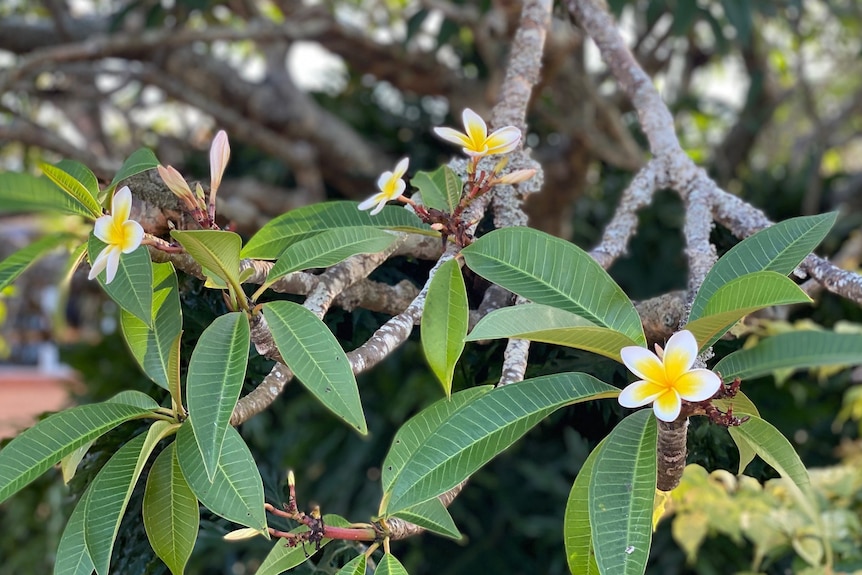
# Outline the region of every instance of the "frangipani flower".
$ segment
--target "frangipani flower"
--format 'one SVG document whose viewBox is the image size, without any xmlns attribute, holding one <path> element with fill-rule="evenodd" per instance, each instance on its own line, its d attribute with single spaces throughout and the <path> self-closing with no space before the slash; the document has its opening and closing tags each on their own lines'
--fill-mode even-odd
<svg viewBox="0 0 862 575">
<path fill-rule="evenodd" d="M 112 198 L 110 214 L 99 217 L 96 221 L 94 227 L 94 235 L 108 245 L 98 255 L 92 263 L 89 279 L 93 279 L 106 269 L 105 284 L 112 283 L 118 268 L 121 253 L 129 253 L 137 249 L 143 240 L 144 230 L 138 222 L 129 219 L 132 202 L 131 192 L 128 186 L 124 186 L 114 194 Z"/>
<path fill-rule="evenodd" d="M 380 192 L 360 203 L 358 209 L 363 210 L 367 210 L 376 205 L 369 215 L 377 215 L 388 201 L 397 199 L 402 195 L 406 188 L 406 184 L 402 178 L 408 168 L 409 162 L 409 158 L 405 157 L 400 160 L 393 171 L 385 171 L 379 178 L 377 184 Z"/>
<path fill-rule="evenodd" d="M 622 391 L 618 398 L 619 403 L 625 407 L 634 408 L 653 403 L 653 410 L 658 419 L 668 422 L 676 420 L 681 410 L 681 399 L 693 402 L 703 401 L 712 397 L 721 387 L 721 379 L 713 372 L 706 369 L 691 369 L 697 356 L 698 346 L 694 336 L 690 331 L 684 330 L 673 334 L 668 341 L 664 350 L 656 344 L 656 355 L 644 347 L 634 346 L 624 347 L 620 353 L 624 364 L 636 375 L 642 379 L 631 384 Z"/>
<path fill-rule="evenodd" d="M 513 151 L 519 144 L 521 137 L 521 132 L 517 127 L 507 126 L 499 129 L 488 135 L 486 123 L 480 116 L 467 107 L 462 114 L 462 118 L 465 130 L 464 134 L 452 128 L 440 127 L 434 128 L 435 134 L 441 138 L 452 143 L 463 146 L 463 152 L 467 155 L 475 158 L 479 158 L 489 155 L 503 154 Z"/>
</svg>

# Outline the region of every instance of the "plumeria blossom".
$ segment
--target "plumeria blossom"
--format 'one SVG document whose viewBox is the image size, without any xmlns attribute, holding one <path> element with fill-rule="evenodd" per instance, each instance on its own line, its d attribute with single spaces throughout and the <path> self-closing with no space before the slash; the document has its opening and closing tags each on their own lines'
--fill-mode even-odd
<svg viewBox="0 0 862 575">
<path fill-rule="evenodd" d="M 402 195 L 406 188 L 406 184 L 402 178 L 408 168 L 409 162 L 409 158 L 405 157 L 400 160 L 393 171 L 387 171 L 380 175 L 377 185 L 381 191 L 360 203 L 358 209 L 363 210 L 367 210 L 375 206 L 369 215 L 377 215 L 388 201 L 397 199 Z"/>
<path fill-rule="evenodd" d="M 664 350 L 656 344 L 656 354 L 645 348 L 637 346 L 623 347 L 620 353 L 623 363 L 636 375 L 642 379 L 631 384 L 622 391 L 617 400 L 623 407 L 634 408 L 653 403 L 653 410 L 658 419 L 668 422 L 676 420 L 681 412 L 681 399 L 693 402 L 703 401 L 714 396 L 721 386 L 721 379 L 712 371 L 705 369 L 691 369 L 697 356 L 698 346 L 695 337 L 690 331 L 683 330 L 671 336 Z"/>
<path fill-rule="evenodd" d="M 462 146 L 465 154 L 474 158 L 479 158 L 490 155 L 503 154 L 513 151 L 519 144 L 521 137 L 521 132 L 517 127 L 511 126 L 503 127 L 488 135 L 486 122 L 476 113 L 467 107 L 462 114 L 462 118 L 465 130 L 463 133 L 451 128 L 443 127 L 434 128 L 435 134 L 446 141 Z"/>
<path fill-rule="evenodd" d="M 138 248 L 144 238 L 144 230 L 138 222 L 129 219 L 132 203 L 132 196 L 128 186 L 124 186 L 114 194 L 112 198 L 110 214 L 99 217 L 95 222 L 93 234 L 107 245 L 97 256 L 92 263 L 89 279 L 93 279 L 106 269 L 106 284 L 111 283 L 116 275 L 120 259 L 121 253 L 129 253 Z"/>
</svg>

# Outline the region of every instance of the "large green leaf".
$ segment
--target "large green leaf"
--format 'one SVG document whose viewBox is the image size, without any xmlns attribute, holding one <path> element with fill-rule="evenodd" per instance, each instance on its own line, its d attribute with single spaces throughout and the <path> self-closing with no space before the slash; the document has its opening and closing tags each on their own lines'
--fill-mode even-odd
<svg viewBox="0 0 862 575">
<path fill-rule="evenodd" d="M 0 263 L 0 291 L 9 285 L 29 267 L 57 247 L 71 239 L 74 235 L 66 233 L 58 233 L 48 235 L 30 244 L 24 248 L 10 255 Z"/>
<path fill-rule="evenodd" d="M 48 164 L 41 164 L 40 167 L 43 173 L 63 191 L 69 195 L 86 208 L 88 212 L 88 217 L 94 219 L 102 216 L 102 209 L 97 200 L 85 186 L 71 175 L 59 167 Z"/>
<path fill-rule="evenodd" d="M 262 531 L 266 530 L 266 519 L 264 509 L 264 498 L 262 481 L 255 462 L 243 439 L 233 427 L 228 426 L 213 482 L 208 478 L 191 425 L 185 423 L 177 434 L 177 456 L 183 475 L 197 498 L 212 512 L 233 522 Z"/>
<path fill-rule="evenodd" d="M 408 575 L 408 573 L 401 563 L 391 553 L 385 553 L 375 571 L 375 575 Z"/>
<path fill-rule="evenodd" d="M 396 235 L 376 228 L 365 226 L 355 226 L 327 230 L 292 244 L 282 252 L 267 277 L 267 285 L 289 273 L 305 269 L 329 267 L 357 254 L 381 252 L 386 249 L 397 239 Z"/>
<path fill-rule="evenodd" d="M 55 167 L 60 169 L 68 174 L 78 181 L 97 202 L 100 194 L 98 179 L 95 175 L 88 167 L 81 163 L 73 160 L 64 159 L 54 164 Z"/>
<path fill-rule="evenodd" d="M 121 423 L 150 412 L 151 410 L 118 403 L 105 402 L 72 408 L 52 415 L 21 433 L 0 451 L 0 502 L 4 501 L 44 472 L 74 450 L 112 429 Z"/>
<path fill-rule="evenodd" d="M 153 152 L 147 148 L 139 148 L 126 159 L 120 169 L 115 175 L 107 190 L 110 194 L 121 181 L 139 173 L 155 168 L 159 163 Z"/>
<path fill-rule="evenodd" d="M 479 386 L 466 389 L 434 403 L 406 422 L 398 431 L 393 439 L 391 447 L 384 460 L 381 471 L 381 479 L 383 491 L 387 493 L 416 450 L 424 442 L 426 438 L 434 436 L 441 427 L 448 424 L 450 417 L 461 408 L 481 395 L 491 391 L 492 386 Z"/>
<path fill-rule="evenodd" d="M 86 544 L 85 535 L 86 510 L 92 491 L 92 484 L 86 490 L 75 507 L 65 527 L 59 543 L 54 564 L 53 575 L 92 575 L 95 567 Z"/>
<path fill-rule="evenodd" d="M 149 326 L 153 320 L 152 312 L 153 290 L 153 269 L 148 249 L 142 245 L 130 253 L 121 255 L 116 275 L 111 283 L 105 284 L 105 272 L 100 273 L 96 278 L 104 291 L 116 302 L 119 307 L 127 311 Z M 88 248 L 89 259 L 92 264 L 98 255 L 107 245 L 92 234 L 89 239 Z"/>
<path fill-rule="evenodd" d="M 467 265 L 482 277 L 534 302 L 556 307 L 577 314 L 598 325 L 619 331 L 639 345 L 644 345 L 646 341 L 639 316 L 631 301 L 601 266 L 585 252 L 571 243 L 530 228 L 512 227 L 493 231 L 462 250 Z"/>
<path fill-rule="evenodd" d="M 92 211 L 79 201 L 60 189 L 46 177 L 37 177 L 30 174 L 6 172 L 0 174 L 0 213 L 37 212 L 45 211 L 66 214 L 78 215 L 92 219 Z"/>
<path fill-rule="evenodd" d="M 367 565 L 367 560 L 365 554 L 360 554 L 345 565 L 335 574 L 338 575 L 366 575 Z"/>
<path fill-rule="evenodd" d="M 485 339 L 518 338 L 587 350 L 620 361 L 620 351 L 623 347 L 639 345 L 622 333 L 615 330 L 598 326 L 578 315 L 562 309 L 540 304 L 523 304 L 499 309 L 492 312 L 481 319 L 467 337 L 466 341 L 476 341 Z"/>
<path fill-rule="evenodd" d="M 590 482 L 593 475 L 596 460 L 601 457 L 600 453 L 607 440 L 605 439 L 591 452 L 583 464 L 574 482 L 567 501 L 564 518 L 564 538 L 567 561 L 570 571 L 574 575 L 599 575 L 592 540 L 592 533 L 589 508 L 590 500 Z"/>
<path fill-rule="evenodd" d="M 541 420 L 560 407 L 584 401 L 617 396 L 620 391 L 584 373 L 562 373 L 527 380 L 501 387 L 477 397 L 450 414 L 445 422 L 423 435 L 421 443 L 410 453 L 397 476 L 385 493 L 381 514 L 393 514 L 435 497 L 454 487 L 522 436 Z M 414 429 L 423 431 L 418 424 Z"/>
<path fill-rule="evenodd" d="M 209 480 L 213 480 L 230 417 L 240 395 L 245 375 L 249 352 L 250 338 L 249 322 L 244 312 L 234 312 L 220 316 L 207 327 L 199 338 L 190 360 L 186 386 L 189 417 Z"/>
<path fill-rule="evenodd" d="M 120 317 L 121 330 L 132 354 L 147 376 L 164 389 L 168 389 L 172 376 L 170 369 L 170 356 L 173 345 L 182 328 L 182 318 L 176 274 L 171 263 L 154 263 L 152 267 L 153 271 L 152 322 L 152 328 L 128 311 L 122 309 Z"/>
<path fill-rule="evenodd" d="M 656 448 L 657 426 L 651 410 L 647 409 L 632 414 L 617 425 L 608 437 L 594 466 L 589 486 L 590 518 L 596 562 L 603 575 L 639 575 L 644 573 L 651 543 L 653 502 L 656 486 Z"/>
<path fill-rule="evenodd" d="M 178 426 L 165 421 L 155 421 L 146 434 L 140 434 L 118 450 L 98 473 L 92 484 L 92 493 L 87 502 L 84 534 L 87 547 L 98 575 L 108 575 L 113 545 L 119 530 L 120 523 L 133 490 L 147 460 L 158 442 L 175 431 Z"/>
<path fill-rule="evenodd" d="M 242 251 L 242 256 L 247 258 L 270 259 L 277 259 L 287 247 L 305 238 L 329 229 L 342 227 L 367 226 L 439 236 L 439 233 L 432 230 L 413 213 L 401 207 L 387 206 L 380 212 L 372 217 L 367 211 L 359 211 L 357 202 L 338 201 L 315 204 L 292 210 L 268 222 L 252 237 Z"/>
<path fill-rule="evenodd" d="M 706 306 L 715 292 L 734 279 L 753 272 L 762 271 L 772 271 L 784 275 L 790 274 L 809 253 L 819 244 L 829 231 L 837 218 L 837 212 L 819 215 L 793 218 L 778 223 L 747 238 L 732 248 L 711 268 L 698 292 L 691 309 L 690 320 L 695 320 L 705 315 Z"/>
<path fill-rule="evenodd" d="M 310 544 L 306 546 L 289 547 L 282 540 L 277 540 L 268 555 L 255 573 L 255 575 L 278 575 L 303 563 L 310 558 L 309 554 L 314 552 L 315 547 Z M 337 527 L 347 527 L 350 523 L 343 518 L 336 515 L 323 515 L 324 524 Z M 290 531 L 290 533 L 298 533 L 308 531 L 308 529 L 304 524 Z M 321 548 L 332 540 L 325 537 L 320 543 Z"/>
<path fill-rule="evenodd" d="M 419 171 L 411 180 L 411 185 L 417 187 L 421 196 L 423 205 L 451 214 L 460 202 L 464 184 L 454 171 L 447 166 L 442 166 L 432 172 Z"/>
<path fill-rule="evenodd" d="M 263 313 L 271 331 L 277 347 L 285 363 L 308 390 L 336 415 L 362 434 L 367 434 L 367 427 L 355 378 L 346 355 L 329 329 L 308 309 L 289 301 L 275 301 L 263 305 Z"/>
<path fill-rule="evenodd" d="M 394 516 L 404 519 L 429 531 L 447 537 L 458 540 L 462 537 L 450 514 L 439 498 L 432 498 L 408 509 L 397 512 Z"/>
<path fill-rule="evenodd" d="M 464 339 L 468 331 L 469 310 L 466 289 L 459 264 L 454 258 L 441 265 L 432 279 L 427 293 L 421 327 L 421 342 L 425 357 L 447 396 L 451 395 L 452 382 L 455 366 L 464 348 Z"/>
<path fill-rule="evenodd" d="M 748 274 L 732 280 L 717 290 L 711 298 L 700 317 L 688 323 L 685 328 L 693 333 L 701 350 L 711 345 L 745 315 L 769 306 L 802 303 L 808 303 L 812 301 L 794 282 L 787 277 L 776 272 L 768 271 L 761 271 Z"/>
<path fill-rule="evenodd" d="M 182 575 L 197 538 L 200 519 L 198 501 L 182 474 L 176 455 L 176 443 L 171 443 L 157 457 L 148 475 L 143 501 L 142 513 L 145 529 L 151 545 L 157 556 L 162 559 L 174 575 Z"/>
<path fill-rule="evenodd" d="M 862 334 L 844 334 L 821 331 L 794 331 L 765 338 L 752 348 L 739 350 L 724 357 L 712 368 L 727 381 L 737 378 L 749 379 L 769 374 L 777 370 L 807 368 L 831 365 L 855 365 L 862 364 Z"/>
<path fill-rule="evenodd" d="M 760 457 L 783 477 L 789 479 L 797 489 L 795 494 L 800 504 L 812 520 L 819 521 L 819 516 L 816 510 L 814 493 L 811 488 L 810 479 L 808 472 L 792 445 L 774 426 L 760 418 L 752 415 L 748 421 L 737 427 L 727 428 L 735 441 L 747 443 L 755 452 Z"/>
<path fill-rule="evenodd" d="M 170 233 L 196 261 L 204 268 L 215 275 L 233 288 L 237 294 L 241 294 L 239 275 L 240 250 L 242 242 L 240 236 L 232 232 L 213 230 L 194 230 L 186 231 L 174 230 Z"/>
</svg>

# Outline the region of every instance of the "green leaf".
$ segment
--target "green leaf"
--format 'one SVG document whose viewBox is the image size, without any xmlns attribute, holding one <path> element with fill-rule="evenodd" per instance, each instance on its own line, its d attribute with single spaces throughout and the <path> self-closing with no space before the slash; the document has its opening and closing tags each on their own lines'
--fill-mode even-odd
<svg viewBox="0 0 862 575">
<path fill-rule="evenodd" d="M 385 493 L 381 513 L 393 514 L 440 495 L 457 485 L 486 463 L 513 443 L 549 414 L 563 406 L 585 401 L 616 396 L 620 391 L 584 373 L 562 373 L 527 380 L 498 388 L 481 395 L 450 414 L 447 420 L 427 434 L 421 434 L 422 441 L 410 454 L 391 486 Z M 424 431 L 419 423 L 414 429 Z"/>
<path fill-rule="evenodd" d="M 28 174 L 7 172 L 0 174 L 0 213 L 39 212 L 44 211 L 65 214 L 78 215 L 93 219 L 93 212 L 75 198 L 60 189 L 46 177 L 38 177 Z"/>
<path fill-rule="evenodd" d="M 52 415 L 21 433 L 0 451 L 0 502 L 4 501 L 44 472 L 74 450 L 109 431 L 121 423 L 150 412 L 152 410 L 123 404 L 105 402 L 72 408 Z"/>
<path fill-rule="evenodd" d="M 163 421 L 157 421 L 150 426 L 148 433 L 139 435 L 120 448 L 97 474 L 92 484 L 92 493 L 87 502 L 84 534 L 87 547 L 98 574 L 105 575 L 109 573 L 111 553 L 123 515 L 134 488 L 146 462 L 158 442 L 175 431 L 178 425 Z"/>
<path fill-rule="evenodd" d="M 76 161 L 67 159 L 64 159 L 54 164 L 55 167 L 65 172 L 71 176 L 82 185 L 85 190 L 98 202 L 100 193 L 98 180 L 94 173 L 85 165 Z"/>
<path fill-rule="evenodd" d="M 67 173 L 60 168 L 49 164 L 40 164 L 40 168 L 45 175 L 52 181 L 63 191 L 69 195 L 87 209 L 89 218 L 99 218 L 102 214 L 102 209 L 100 205 L 83 184 Z"/>
<path fill-rule="evenodd" d="M 161 406 L 151 397 L 141 392 L 134 390 L 127 390 L 117 394 L 106 401 L 107 402 L 118 403 L 141 408 L 148 410 L 156 410 Z M 86 443 L 65 456 L 60 462 L 64 483 L 68 484 L 76 473 L 77 467 L 92 445 L 95 441 L 95 439 Z"/>
<path fill-rule="evenodd" d="M 769 374 L 777 370 L 807 368 L 834 365 L 855 365 L 862 364 L 862 334 L 844 334 L 821 331 L 794 331 L 765 338 L 752 348 L 739 350 L 722 358 L 713 368 L 726 382 L 735 378 L 750 379 Z"/>
<path fill-rule="evenodd" d="M 407 571 L 399 561 L 392 554 L 386 553 L 381 560 L 375 571 L 375 575 L 408 575 Z"/>
<path fill-rule="evenodd" d="M 176 454 L 175 443 L 171 443 L 157 457 L 148 475 L 143 501 L 142 513 L 145 529 L 151 545 L 157 556 L 162 559 L 174 575 L 181 575 L 192 552 L 198 533 L 200 519 L 198 501 L 182 474 Z"/>
<path fill-rule="evenodd" d="M 53 575 L 92 575 L 95 567 L 86 544 L 85 535 L 86 510 L 92 491 L 92 484 L 86 490 L 75 507 L 65 527 L 59 543 L 54 564 Z"/>
<path fill-rule="evenodd" d="M 289 547 L 282 540 L 277 540 L 268 555 L 255 573 L 255 575 L 278 575 L 303 563 L 310 558 L 309 553 L 314 553 L 314 546 L 304 548 L 300 545 L 296 547 Z M 349 527 L 349 522 L 343 518 L 336 515 L 323 515 L 324 525 L 340 527 Z M 290 533 L 300 533 L 308 530 L 308 526 L 302 525 L 290 531 Z M 332 540 L 324 537 L 319 544 L 321 548 Z"/>
<path fill-rule="evenodd" d="M 746 315 L 769 306 L 811 302 L 810 297 L 804 292 L 789 278 L 776 272 L 762 271 L 748 274 L 732 280 L 717 290 L 711 298 L 700 317 L 688 323 L 685 328 L 693 333 L 701 349 L 708 347 L 718 339 L 739 320 Z"/>
<path fill-rule="evenodd" d="M 511 227 L 490 232 L 462 251 L 468 266 L 482 277 L 534 302 L 559 308 L 581 316 L 598 325 L 619 331 L 639 345 L 645 345 L 645 338 L 639 316 L 631 301 L 601 266 L 585 252 L 573 244 L 533 229 L 521 227 Z"/>
<path fill-rule="evenodd" d="M 764 271 L 773 271 L 785 276 L 791 273 L 808 254 L 822 241 L 833 225 L 837 217 L 837 212 L 819 215 L 794 218 L 780 222 L 747 238 L 728 251 L 709 271 L 692 305 L 690 320 L 696 320 L 704 315 L 707 304 L 715 292 L 734 279 L 753 272 Z"/>
<path fill-rule="evenodd" d="M 439 498 L 432 498 L 408 509 L 397 512 L 393 516 L 406 520 L 427 530 L 434 533 L 457 540 L 461 539 L 462 535 L 458 530 L 450 514 Z"/>
<path fill-rule="evenodd" d="M 182 314 L 180 306 L 177 278 L 172 263 L 155 263 L 151 266 L 153 270 L 151 314 L 152 312 L 152 328 L 134 315 L 125 310 L 121 310 L 120 320 L 122 333 L 132 354 L 146 375 L 162 388 L 168 389 L 172 376 L 170 369 L 170 356 L 174 342 L 182 331 Z"/>
<path fill-rule="evenodd" d="M 10 284 L 33 264 L 56 248 L 75 236 L 64 232 L 45 236 L 9 256 L 0 263 L 0 291 Z"/>
<path fill-rule="evenodd" d="M 647 409 L 632 414 L 617 425 L 608 437 L 595 464 L 589 486 L 590 508 L 590 518 L 596 562 L 603 575 L 625 574 L 638 575 L 644 573 L 651 543 L 653 505 L 656 486 L 656 448 L 657 426 L 651 410 Z"/>
<path fill-rule="evenodd" d="M 339 570 L 335 575 L 365 575 L 367 568 L 367 560 L 365 554 L 360 554 L 353 559 Z"/>
<path fill-rule="evenodd" d="M 454 258 L 441 265 L 432 279 L 427 293 L 421 328 L 421 342 L 426 359 L 434 374 L 442 385 L 445 395 L 450 397 L 455 366 L 464 348 L 464 339 L 468 331 L 469 310 L 466 289 L 459 264 Z"/>
<path fill-rule="evenodd" d="M 593 546 L 589 512 L 590 494 L 589 487 L 594 471 L 595 463 L 601 456 L 601 451 L 607 440 L 605 439 L 591 452 L 583 464 L 574 482 L 567 501 L 564 519 L 564 538 L 567 561 L 571 573 L 579 575 L 600 575 L 596 562 Z"/>
<path fill-rule="evenodd" d="M 177 457 L 184 476 L 195 495 L 210 511 L 224 518 L 248 527 L 262 531 L 266 530 L 266 519 L 264 509 L 264 498 L 262 481 L 256 464 L 245 442 L 233 427 L 228 426 L 213 482 L 208 478 L 195 437 L 193 429 L 190 424 L 183 424 L 177 435 Z"/>
<path fill-rule="evenodd" d="M 557 308 L 540 304 L 523 304 L 495 310 L 481 319 L 467 337 L 466 341 L 476 341 L 485 339 L 516 338 L 582 349 L 620 361 L 620 350 L 624 347 L 638 345 L 635 341 L 615 330 L 598 326 L 576 314 Z"/>
<path fill-rule="evenodd" d="M 100 273 L 96 279 L 108 295 L 121 308 L 127 311 L 149 326 L 153 320 L 152 312 L 153 290 L 153 269 L 148 249 L 142 245 L 130 253 L 121 255 L 118 269 L 115 277 L 111 283 L 105 284 L 105 272 Z M 92 234 L 89 239 L 88 248 L 89 259 L 92 264 L 98 255 L 107 245 Z"/>
<path fill-rule="evenodd" d="M 773 426 L 761 418 L 752 415 L 748 421 L 737 427 L 729 427 L 728 431 L 735 440 L 747 443 L 766 463 L 772 467 L 783 477 L 789 479 L 798 490 L 794 493 L 803 508 L 812 520 L 819 521 L 819 515 L 815 508 L 815 497 L 811 488 L 810 479 L 808 472 L 798 455 L 788 440 Z"/>
<path fill-rule="evenodd" d="M 239 281 L 239 266 L 240 258 L 239 254 L 242 242 L 240 236 L 232 232 L 212 230 L 193 230 L 187 231 L 173 230 L 170 235 L 178 241 L 189 254 L 204 268 L 234 288 L 238 294 L 242 293 Z"/>
<path fill-rule="evenodd" d="M 385 250 L 398 238 L 391 233 L 368 226 L 364 227 L 349 227 L 330 229 L 292 244 L 283 252 L 269 273 L 266 280 L 268 284 L 289 273 L 305 269 L 329 267 L 357 254 L 374 253 Z"/>
<path fill-rule="evenodd" d="M 252 237 L 242 251 L 242 257 L 262 259 L 277 259 L 287 247 L 305 238 L 329 229 L 342 227 L 365 226 L 417 233 L 439 237 L 439 233 L 432 230 L 413 213 L 401 207 L 387 206 L 379 213 L 372 217 L 367 211 L 359 211 L 357 202 L 340 201 L 315 204 L 292 210 L 268 222 Z"/>
<path fill-rule="evenodd" d="M 110 194 L 120 182 L 132 176 L 157 167 L 159 163 L 153 152 L 147 148 L 140 148 L 131 154 L 125 161 L 107 189 Z"/>
<path fill-rule="evenodd" d="M 356 381 L 346 355 L 329 329 L 308 309 L 289 301 L 275 301 L 263 305 L 263 313 L 271 331 L 277 347 L 285 363 L 308 390 L 336 415 L 362 434 L 367 434 L 367 427 Z"/>
<path fill-rule="evenodd" d="M 249 353 L 250 337 L 249 323 L 244 312 L 233 312 L 218 317 L 206 328 L 200 337 L 190 359 L 187 380 L 187 401 L 189 417 L 209 481 L 213 480 L 230 417 L 239 397 L 245 376 Z"/>
<path fill-rule="evenodd" d="M 453 414 L 467 404 L 482 395 L 491 391 L 492 386 L 477 386 L 455 393 L 451 397 L 439 400 L 410 419 L 400 428 L 393 439 L 391 447 L 384 460 L 381 471 L 381 480 L 384 493 L 390 491 L 394 482 L 410 459 L 412 455 L 428 437 L 434 436 L 442 426 L 446 425 Z"/>
<path fill-rule="evenodd" d="M 427 207 L 435 209 L 451 214 L 460 203 L 464 183 L 455 173 L 452 169 L 446 166 L 442 166 L 432 172 L 419 171 L 411 180 L 411 184 L 419 189 L 423 204 Z"/>
</svg>

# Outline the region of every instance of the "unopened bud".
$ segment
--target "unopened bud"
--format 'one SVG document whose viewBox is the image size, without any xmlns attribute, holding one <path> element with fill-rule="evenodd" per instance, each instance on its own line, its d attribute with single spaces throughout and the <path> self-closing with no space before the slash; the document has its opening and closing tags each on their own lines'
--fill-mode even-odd
<svg viewBox="0 0 862 575">
<path fill-rule="evenodd" d="M 249 539 L 262 534 L 259 530 L 251 528 L 242 528 L 230 532 L 224 535 L 222 539 L 229 541 L 238 541 L 242 540 Z"/>
<path fill-rule="evenodd" d="M 522 169 L 520 170 L 516 170 L 496 179 L 494 183 L 499 184 L 504 184 L 509 185 L 521 183 L 533 177 L 536 173 L 536 169 Z"/>
<path fill-rule="evenodd" d="M 437 231 L 441 231 L 444 229 L 444 225 L 441 223 L 435 223 L 430 225 L 430 229 Z"/>
<path fill-rule="evenodd" d="M 211 174 L 210 187 L 213 198 L 220 185 L 223 174 L 230 155 L 230 149 L 227 135 L 224 130 L 220 130 L 213 139 L 210 152 L 210 162 Z"/>
<path fill-rule="evenodd" d="M 289 486 L 291 487 L 295 486 L 295 476 L 293 471 L 289 469 L 287 476 L 287 481 Z"/>
<path fill-rule="evenodd" d="M 497 163 L 493 168 L 493 172 L 495 175 L 499 175 L 508 163 L 509 159 L 504 156 Z"/>
</svg>

